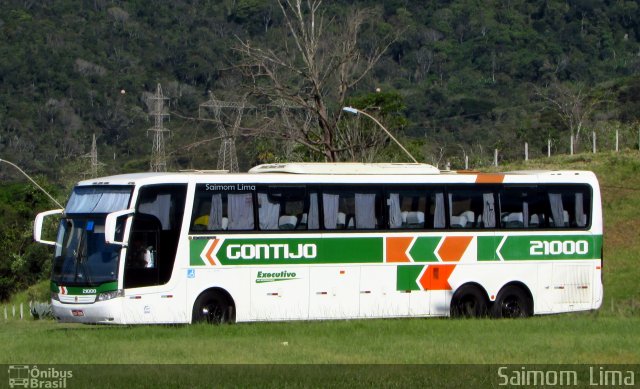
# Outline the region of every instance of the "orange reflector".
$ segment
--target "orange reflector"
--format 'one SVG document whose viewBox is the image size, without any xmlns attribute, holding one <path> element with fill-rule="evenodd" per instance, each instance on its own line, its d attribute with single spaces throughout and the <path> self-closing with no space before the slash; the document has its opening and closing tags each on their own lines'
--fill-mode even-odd
<svg viewBox="0 0 640 389">
<path fill-rule="evenodd" d="M 597 265 L 596 268 L 598 270 L 599 270 L 603 267 L 601 265 Z"/>
<path fill-rule="evenodd" d="M 345 273 L 345 271 L 344 270 L 340 270 L 339 274 L 342 275 L 346 274 Z"/>
</svg>

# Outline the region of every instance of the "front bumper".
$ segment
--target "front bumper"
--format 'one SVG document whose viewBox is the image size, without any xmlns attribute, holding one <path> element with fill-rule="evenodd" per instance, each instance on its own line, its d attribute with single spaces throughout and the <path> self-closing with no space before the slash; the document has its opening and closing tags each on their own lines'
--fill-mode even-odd
<svg viewBox="0 0 640 389">
<path fill-rule="evenodd" d="M 97 302 L 90 304 L 81 304 L 63 303 L 56 300 L 52 300 L 52 309 L 53 315 L 59 322 L 97 324 L 124 324 L 122 312 L 122 298 L 115 298 L 110 300 Z"/>
</svg>

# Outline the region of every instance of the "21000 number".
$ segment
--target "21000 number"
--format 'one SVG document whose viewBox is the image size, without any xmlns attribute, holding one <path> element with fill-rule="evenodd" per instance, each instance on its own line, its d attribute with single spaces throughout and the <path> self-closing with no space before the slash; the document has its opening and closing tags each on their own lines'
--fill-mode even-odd
<svg viewBox="0 0 640 389">
<path fill-rule="evenodd" d="M 589 246 L 587 240 L 580 240 L 576 241 L 530 241 L 530 255 L 534 256 L 543 255 L 558 255 L 587 254 Z"/>
</svg>

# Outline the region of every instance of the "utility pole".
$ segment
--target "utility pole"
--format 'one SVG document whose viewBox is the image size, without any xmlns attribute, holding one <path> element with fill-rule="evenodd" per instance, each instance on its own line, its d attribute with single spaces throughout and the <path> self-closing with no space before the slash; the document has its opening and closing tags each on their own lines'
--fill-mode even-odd
<svg viewBox="0 0 640 389">
<path fill-rule="evenodd" d="M 167 166 L 164 134 L 171 132 L 163 126 L 164 116 L 168 116 L 168 113 L 165 113 L 164 102 L 169 98 L 164 97 L 162 91 L 160 83 L 158 83 L 156 93 L 153 97 L 150 98 L 152 110 L 149 115 L 154 117 L 154 127 L 146 131 L 149 132 L 153 132 L 153 139 L 152 154 L 150 164 L 151 171 L 156 172 L 167 172 Z"/>
</svg>

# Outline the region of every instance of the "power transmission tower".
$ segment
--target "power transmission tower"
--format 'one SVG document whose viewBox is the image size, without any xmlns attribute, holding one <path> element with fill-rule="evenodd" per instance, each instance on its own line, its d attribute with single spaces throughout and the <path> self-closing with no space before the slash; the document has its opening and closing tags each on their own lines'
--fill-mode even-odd
<svg viewBox="0 0 640 389">
<path fill-rule="evenodd" d="M 152 154 L 150 164 L 151 171 L 156 172 L 163 172 L 167 171 L 167 163 L 166 158 L 164 134 L 170 132 L 168 129 L 164 128 L 163 122 L 165 116 L 170 116 L 165 112 L 164 103 L 168 98 L 164 97 L 162 91 L 160 83 L 158 83 L 156 92 L 154 96 L 150 98 L 151 102 L 151 111 L 149 115 L 154 117 L 154 127 L 146 131 L 153 132 L 153 139 Z"/>
<path fill-rule="evenodd" d="M 221 145 L 218 153 L 217 170 L 226 170 L 230 172 L 239 172 L 237 154 L 235 144 L 235 140 L 242 118 L 245 109 L 251 109 L 256 107 L 246 104 L 246 97 L 240 102 L 229 102 L 216 99 L 210 91 L 209 94 L 211 99 L 206 102 L 199 105 L 199 116 L 202 120 L 202 112 L 203 108 L 209 108 L 213 110 L 215 120 L 221 140 Z M 235 110 L 235 117 L 230 129 L 227 129 L 223 120 L 223 109 L 228 109 Z"/>
<path fill-rule="evenodd" d="M 97 151 L 96 136 L 94 132 L 93 136 L 91 149 L 90 153 L 84 156 L 90 159 L 90 170 L 82 174 L 86 177 L 87 176 L 94 178 L 98 176 L 98 169 L 105 164 L 99 162 L 98 159 Z"/>
<path fill-rule="evenodd" d="M 290 160 L 295 159 L 294 152 L 297 143 L 293 140 L 295 137 L 293 122 L 295 120 L 294 116 L 298 115 L 301 107 L 283 99 L 279 98 L 265 105 L 265 110 L 275 109 L 274 116 L 275 117 L 279 116 L 280 120 L 274 120 L 271 125 L 282 126 L 282 130 L 286 132 L 286 139 L 284 142 L 284 156 L 286 160 Z M 303 126 L 309 125 L 310 116 L 305 120 Z"/>
</svg>

